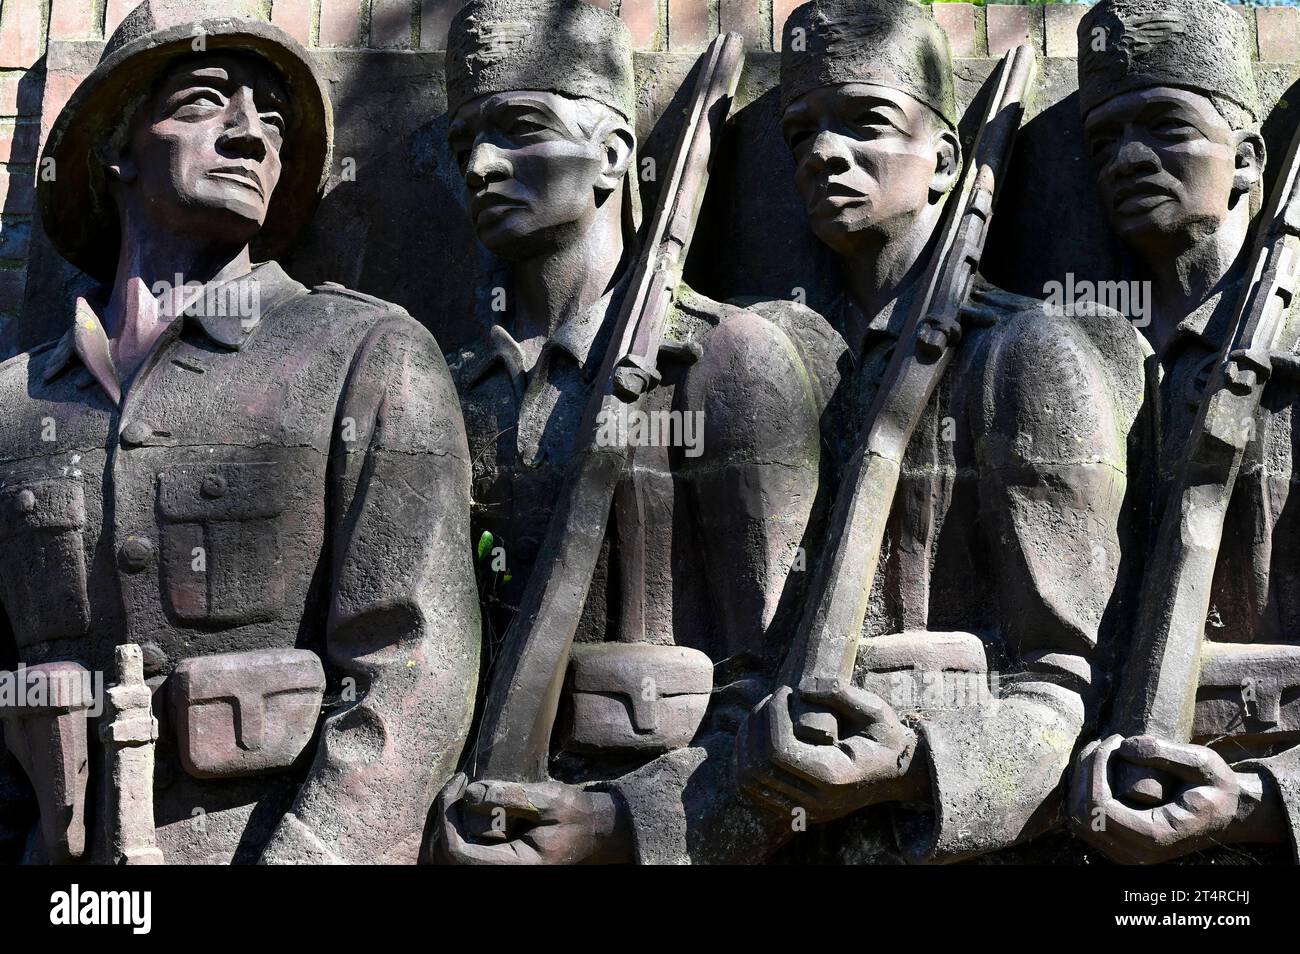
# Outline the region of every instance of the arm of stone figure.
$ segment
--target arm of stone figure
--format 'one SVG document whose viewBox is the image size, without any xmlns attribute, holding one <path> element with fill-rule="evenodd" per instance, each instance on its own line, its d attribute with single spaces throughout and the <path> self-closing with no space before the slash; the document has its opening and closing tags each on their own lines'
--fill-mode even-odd
<svg viewBox="0 0 1300 954">
<path fill-rule="evenodd" d="M 785 604 L 797 597 L 809 559 L 803 551 L 820 479 L 820 417 L 838 382 L 837 362 L 845 353 L 842 341 L 816 313 L 787 302 L 767 302 L 729 313 L 707 339 L 703 355 L 689 373 L 679 396 L 684 409 L 704 412 L 703 452 L 683 468 L 705 555 L 714 623 L 723 643 L 720 655 L 776 662 L 785 648 L 773 625 L 786 617 Z M 731 863 L 760 861 L 791 836 L 796 827 L 790 813 L 759 809 L 737 789 L 736 734 L 749 710 L 768 692 L 770 675 L 757 672 L 716 694 L 708 725 L 691 747 L 666 754 L 610 786 L 629 817 L 637 860 L 644 863 Z"/>
<path fill-rule="evenodd" d="M 1063 782 L 1072 753 L 1093 712 L 1092 672 L 1099 632 L 1116 587 L 1128 478 L 1127 448 L 1143 395 L 1143 350 L 1132 325 L 1111 311 L 1066 318 L 993 291 L 976 296 L 971 306 L 989 308 L 1003 315 L 990 337 L 981 390 L 973 416 L 979 433 L 980 509 L 1006 642 L 1015 662 L 995 694 L 978 706 L 929 712 L 915 726 L 929 775 L 929 812 L 897 812 L 900 847 L 912 861 L 951 861 L 1028 840 L 1059 822 Z"/>
<path fill-rule="evenodd" d="M 264 855 L 263 861 L 416 862 L 433 796 L 453 773 L 469 730 L 480 655 L 480 619 L 471 561 L 469 522 L 470 459 L 456 395 L 444 360 L 431 336 L 405 315 L 381 318 L 357 354 L 340 402 L 331 475 L 332 525 L 329 617 L 325 636 L 327 663 L 342 677 L 343 703 L 323 720 L 314 766 Z"/>
</svg>

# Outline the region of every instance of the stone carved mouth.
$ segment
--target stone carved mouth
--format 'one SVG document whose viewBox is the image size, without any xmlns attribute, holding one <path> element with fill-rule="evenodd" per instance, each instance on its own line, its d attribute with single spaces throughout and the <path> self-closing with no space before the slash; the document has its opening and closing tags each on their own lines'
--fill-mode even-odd
<svg viewBox="0 0 1300 954">
<path fill-rule="evenodd" d="M 230 181 L 243 186 L 250 187 L 261 197 L 265 197 L 264 189 L 259 176 L 251 170 L 241 167 L 222 167 L 208 172 L 208 177 Z"/>
</svg>

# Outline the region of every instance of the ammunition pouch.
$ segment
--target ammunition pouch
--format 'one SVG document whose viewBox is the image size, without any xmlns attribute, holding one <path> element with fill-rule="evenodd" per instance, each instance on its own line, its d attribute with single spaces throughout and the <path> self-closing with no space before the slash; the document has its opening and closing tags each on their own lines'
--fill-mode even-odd
<svg viewBox="0 0 1300 954">
<path fill-rule="evenodd" d="M 1286 744 L 1300 743 L 1300 645 L 1217 643 L 1207 640 L 1203 643 L 1201 672 L 1195 707 L 1193 737 L 1196 742 L 1231 737 L 1238 741 Z"/>
<path fill-rule="evenodd" d="M 977 706 L 987 701 L 992 695 L 985 646 L 976 635 L 964 632 L 908 631 L 900 633 L 865 638 L 860 641 L 856 665 L 863 687 L 879 696 L 898 713 L 924 713 L 930 711 Z"/>
<path fill-rule="evenodd" d="M 571 722 L 563 747 L 572 752 L 657 754 L 689 745 L 705 716 L 713 685 L 713 662 L 705 653 L 684 647 L 634 643 L 575 644 L 570 657 L 569 679 Z"/>
<path fill-rule="evenodd" d="M 168 690 L 181 763 L 189 775 L 202 779 L 230 778 L 274 773 L 290 768 L 309 745 L 315 733 L 323 702 L 326 675 L 316 653 L 298 649 L 268 649 L 184 659 L 169 679 Z"/>
</svg>

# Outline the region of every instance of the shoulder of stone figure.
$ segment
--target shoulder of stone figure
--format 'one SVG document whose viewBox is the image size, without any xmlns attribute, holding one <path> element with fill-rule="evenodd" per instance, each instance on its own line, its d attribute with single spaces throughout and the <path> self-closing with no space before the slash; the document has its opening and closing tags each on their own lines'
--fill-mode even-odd
<svg viewBox="0 0 1300 954">
<path fill-rule="evenodd" d="M 29 398 L 29 383 L 31 379 L 41 380 L 47 364 L 63 340 L 63 336 L 59 336 L 6 359 L 0 362 L 0 409 L 17 409 Z M 0 410 L 0 421 L 8 416 Z"/>
<path fill-rule="evenodd" d="M 743 327 L 743 335 L 767 339 L 773 345 L 792 350 L 806 374 L 819 408 L 823 409 L 838 385 L 842 373 L 852 362 L 843 338 L 823 315 L 807 306 L 791 300 L 754 297 L 731 298 L 729 303 L 752 318 Z M 753 321 L 756 316 L 761 322 Z"/>
<path fill-rule="evenodd" d="M 383 299 L 353 290 L 334 282 L 326 282 L 311 288 L 306 300 L 317 305 L 323 302 L 329 302 L 328 310 L 334 320 L 345 324 L 357 331 L 368 333 L 381 323 L 408 333 L 418 339 L 428 339 L 433 350 L 442 352 L 429 330 L 414 318 L 401 306 Z M 312 316 L 312 320 L 318 320 L 317 307 L 306 309 Z"/>
<path fill-rule="evenodd" d="M 404 308 L 396 304 L 377 297 L 356 291 L 334 282 L 325 282 L 310 288 L 310 294 L 314 299 L 322 296 L 339 299 L 342 309 L 352 313 L 357 317 L 368 318 L 376 321 L 388 316 L 414 320 Z"/>
<path fill-rule="evenodd" d="M 978 313 L 990 326 L 989 345 L 1022 370 L 1040 362 L 1063 372 L 1067 353 L 1102 376 L 1119 423 L 1133 421 L 1144 396 L 1145 360 L 1151 350 L 1133 323 L 1120 312 L 1096 302 L 1075 304 L 1068 309 L 1050 302 L 1007 291 L 980 278 L 973 289 L 965 310 Z M 1005 360 L 997 365 L 1006 372 Z"/>
</svg>

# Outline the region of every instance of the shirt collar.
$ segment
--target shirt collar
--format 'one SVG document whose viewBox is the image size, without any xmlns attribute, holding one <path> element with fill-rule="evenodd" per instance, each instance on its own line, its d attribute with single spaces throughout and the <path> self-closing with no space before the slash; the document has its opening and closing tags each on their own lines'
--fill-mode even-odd
<svg viewBox="0 0 1300 954">
<path fill-rule="evenodd" d="M 277 263 L 272 261 L 257 266 L 245 276 L 215 285 L 205 286 L 187 299 L 181 318 L 186 328 L 195 328 L 216 344 L 231 352 L 241 350 L 268 313 L 303 287 L 287 275 Z M 43 378 L 46 383 L 52 381 L 76 359 L 84 365 L 117 404 L 121 399 L 121 385 L 112 361 L 108 339 L 99 316 L 108 295 L 102 288 L 100 294 L 77 299 L 73 324 L 60 339 L 51 353 Z M 245 314 L 242 308 L 212 307 L 221 302 L 254 306 L 250 314 Z"/>
<path fill-rule="evenodd" d="M 589 381 L 595 374 L 604 355 L 602 345 L 611 335 L 615 316 L 622 304 L 630 276 L 626 273 L 597 301 L 566 321 L 546 341 L 543 350 L 557 348 L 570 355 L 582 370 L 584 378 Z M 472 356 L 471 385 L 482 379 L 496 362 L 501 361 L 514 376 L 522 373 L 523 350 L 520 344 L 502 324 L 496 324 L 480 335 L 468 350 Z"/>
</svg>

